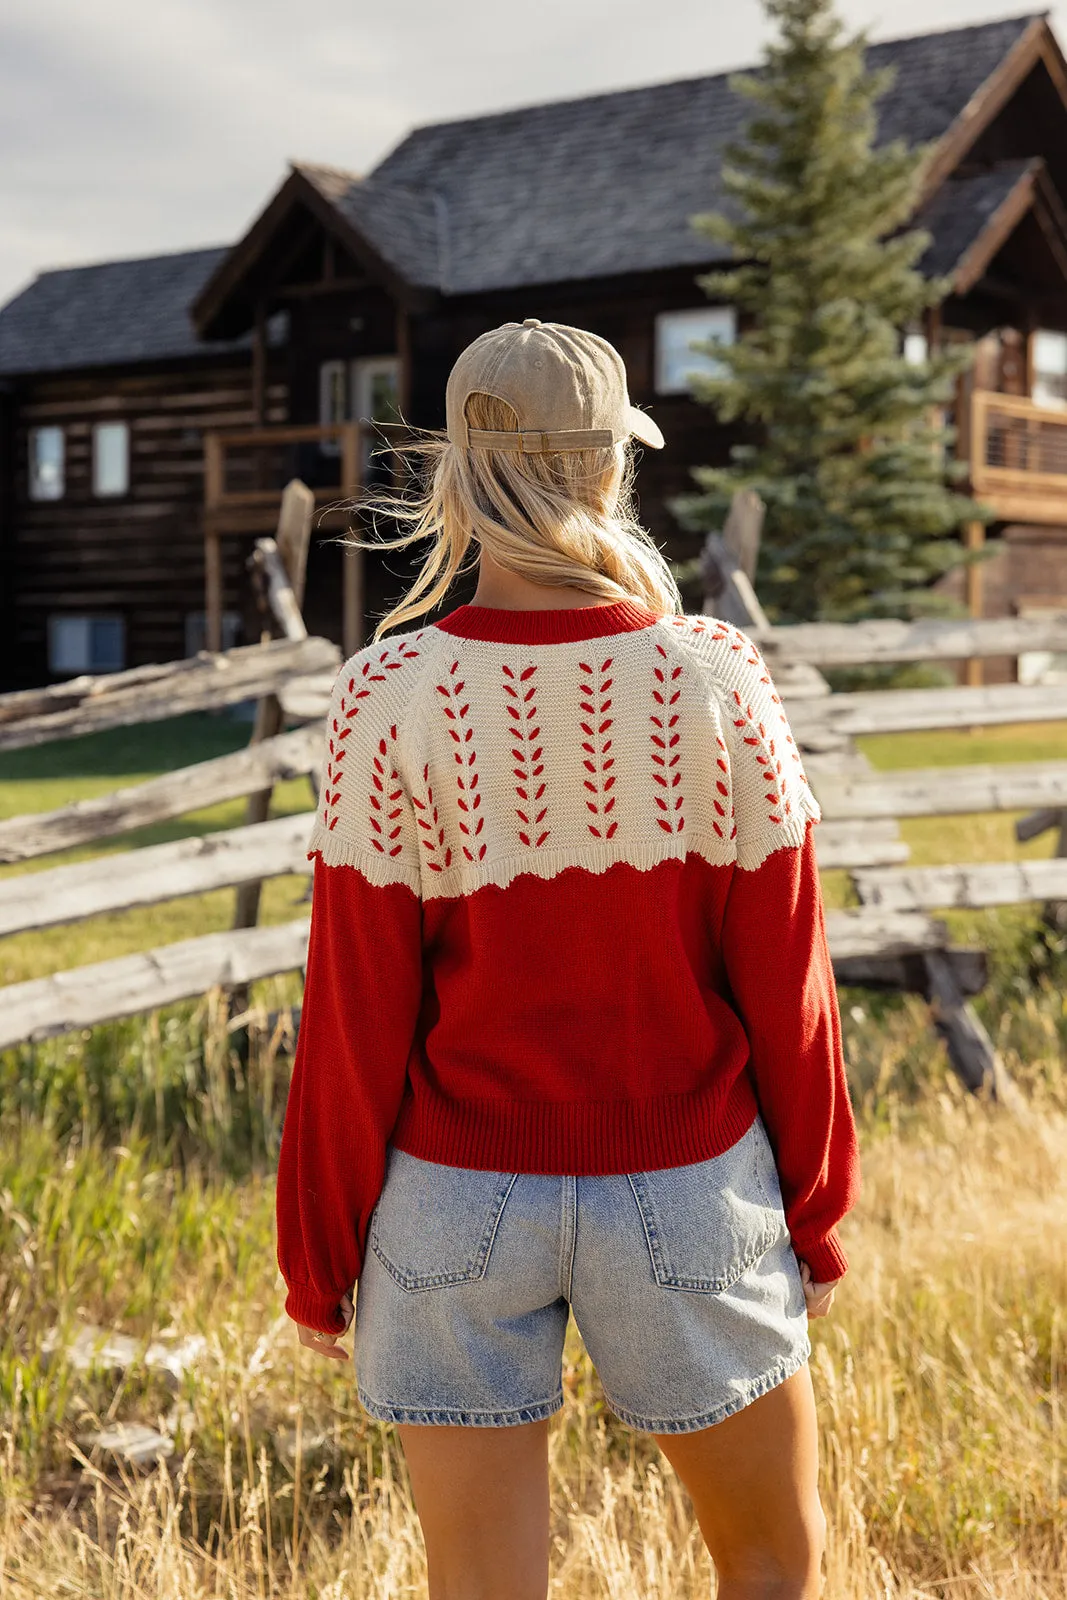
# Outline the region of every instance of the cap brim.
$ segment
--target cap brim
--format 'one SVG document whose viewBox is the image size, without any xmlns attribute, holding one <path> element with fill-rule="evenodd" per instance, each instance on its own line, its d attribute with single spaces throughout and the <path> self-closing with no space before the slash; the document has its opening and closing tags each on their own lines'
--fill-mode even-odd
<svg viewBox="0 0 1067 1600">
<path fill-rule="evenodd" d="M 653 448 L 663 448 L 665 444 L 664 436 L 655 421 L 646 413 L 630 405 L 628 417 L 630 433 L 643 443 Z"/>
</svg>

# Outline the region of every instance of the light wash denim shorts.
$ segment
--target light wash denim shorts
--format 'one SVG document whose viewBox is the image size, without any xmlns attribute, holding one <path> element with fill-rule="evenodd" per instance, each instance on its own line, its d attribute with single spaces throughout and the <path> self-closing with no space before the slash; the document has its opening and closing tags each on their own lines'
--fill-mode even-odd
<svg viewBox="0 0 1067 1600">
<path fill-rule="evenodd" d="M 563 1407 L 562 1359 L 570 1309 L 610 1406 L 623 1424 L 647 1432 L 686 1432 L 709 1426 L 737 1411 L 799 1370 L 811 1353 L 803 1284 L 785 1218 L 779 1179 L 766 1128 L 759 1114 L 736 1144 L 713 1158 L 676 1167 L 604 1176 L 544 1175 L 470 1169 L 420 1159 L 389 1145 L 382 1191 L 370 1221 L 365 1261 L 355 1295 L 355 1352 L 359 1400 L 371 1417 L 395 1423 L 507 1426 L 545 1418 Z"/>
</svg>

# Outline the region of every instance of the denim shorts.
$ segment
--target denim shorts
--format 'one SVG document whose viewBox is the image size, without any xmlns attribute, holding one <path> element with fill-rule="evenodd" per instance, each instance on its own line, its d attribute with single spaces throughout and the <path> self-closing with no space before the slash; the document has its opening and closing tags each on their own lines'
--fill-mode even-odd
<svg viewBox="0 0 1067 1600">
<path fill-rule="evenodd" d="M 765 1126 L 759 1113 L 744 1135 L 723 1153 L 692 1164 L 609 1176 L 546 1175 L 470 1169 L 425 1160 L 388 1145 L 383 1188 L 373 1213 L 355 1304 L 355 1353 L 359 1400 L 371 1417 L 395 1423 L 507 1426 L 545 1418 L 563 1407 L 562 1360 L 570 1311 L 599 1377 L 607 1403 L 623 1424 L 638 1430 L 663 1433 L 692 1431 L 721 1421 L 793 1374 L 811 1356 L 804 1287 L 786 1223 L 777 1169 Z"/>
</svg>

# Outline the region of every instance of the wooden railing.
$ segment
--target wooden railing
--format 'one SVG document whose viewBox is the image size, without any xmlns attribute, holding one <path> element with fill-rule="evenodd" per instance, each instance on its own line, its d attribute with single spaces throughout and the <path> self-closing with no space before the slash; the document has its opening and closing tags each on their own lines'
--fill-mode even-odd
<svg viewBox="0 0 1067 1600">
<path fill-rule="evenodd" d="M 986 390 L 972 392 L 968 434 L 971 488 L 976 497 L 992 505 L 1001 518 L 1048 522 L 1067 522 L 1067 408 L 1042 407 L 1029 399 Z"/>
<path fill-rule="evenodd" d="M 337 483 L 314 490 L 317 501 L 327 502 L 349 497 L 357 491 L 362 480 L 362 425 L 352 422 L 326 425 L 269 426 L 207 433 L 204 440 L 205 507 L 209 520 L 239 526 L 241 518 L 227 513 L 265 513 L 264 522 L 272 525 L 285 484 L 294 476 L 292 446 L 336 443 L 336 459 L 338 466 Z"/>
</svg>

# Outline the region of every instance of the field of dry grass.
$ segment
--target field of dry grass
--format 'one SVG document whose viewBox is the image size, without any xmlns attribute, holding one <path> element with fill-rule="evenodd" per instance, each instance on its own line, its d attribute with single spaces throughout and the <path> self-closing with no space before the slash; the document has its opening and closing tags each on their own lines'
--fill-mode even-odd
<svg viewBox="0 0 1067 1600">
<path fill-rule="evenodd" d="M 156 1027 L 117 1025 L 105 1056 L 60 1043 L 6 1062 L 0 1152 L 0 1385 L 4 1418 L 0 1448 L 0 1597 L 97 1596 L 113 1600 L 262 1600 L 265 1596 L 376 1600 L 425 1594 L 422 1548 L 395 1433 L 361 1413 L 351 1371 L 297 1349 L 273 1262 L 271 1152 L 284 1070 L 265 1038 L 242 1067 L 229 1060 L 217 1013 L 208 1002 Z M 1032 1004 L 1023 1058 L 1005 1046 L 1028 1103 L 1016 1115 L 964 1095 L 908 1002 L 882 1019 L 847 1014 L 851 1055 L 867 1085 L 856 1107 L 863 1141 L 865 1196 L 842 1226 L 852 1265 L 830 1317 L 811 1324 L 829 1538 L 826 1594 L 837 1600 L 1047 1600 L 1067 1594 L 1067 1489 L 1062 1436 L 1067 1348 L 1067 1102 L 1061 1067 L 1067 1023 L 1062 999 L 1050 988 Z M 652 1443 L 613 1419 L 572 1323 L 568 1339 L 565 1411 L 552 1423 L 553 1597 L 581 1600 L 696 1600 L 714 1593 L 711 1571 L 685 1497 Z M 175 1390 L 145 1365 L 85 1374 L 44 1349 L 53 1326 L 65 1341 L 85 1322 L 168 1343 L 199 1332 L 207 1342 Z M 124 1420 L 159 1425 L 174 1441 L 163 1464 L 130 1470 L 83 1443 L 89 1430 Z"/>
<path fill-rule="evenodd" d="M 0 1058 L 0 1600 L 98 1596 L 102 1600 L 397 1600 L 426 1594 L 422 1546 L 395 1433 L 361 1413 L 350 1369 L 298 1350 L 274 1262 L 272 1177 L 289 1061 L 283 1011 L 296 989 L 291 979 L 258 986 L 249 1049 L 227 1031 L 218 997 Z M 830 1520 L 826 1600 L 1060 1600 L 1067 1595 L 1067 1481 L 1063 1430 L 1067 1360 L 1067 958 L 1041 945 L 1033 912 L 962 918 L 959 930 L 991 945 L 993 980 L 978 1005 L 1025 1102 L 1014 1112 L 967 1097 L 950 1074 L 918 1000 L 844 992 L 842 1006 L 866 1187 L 842 1229 L 852 1265 L 830 1317 L 812 1323 L 812 1367 L 820 1415 L 823 1499 Z M 684 1494 L 652 1443 L 613 1419 L 572 1323 L 567 1342 L 565 1411 L 552 1423 L 553 1600 L 706 1600 L 715 1582 Z M 200 1334 L 202 1349 L 177 1382 L 142 1360 L 114 1370 L 79 1371 L 68 1348 L 86 1323 L 171 1346 Z M 128 1421 L 160 1428 L 172 1450 L 159 1464 L 130 1469 L 85 1441 L 92 1431 Z M 6 953 L 22 975 L 85 958 L 59 935 Z M 106 954 L 135 934 L 108 925 Z M 993 853 L 1004 854 L 1006 829 L 998 818 Z M 261 1021 L 282 1006 L 282 1022 L 272 1034 Z M 10 782 L 35 782 L 28 759 Z M 871 756 L 892 765 L 889 743 Z M 930 758 L 908 747 L 905 765 Z"/>
</svg>

